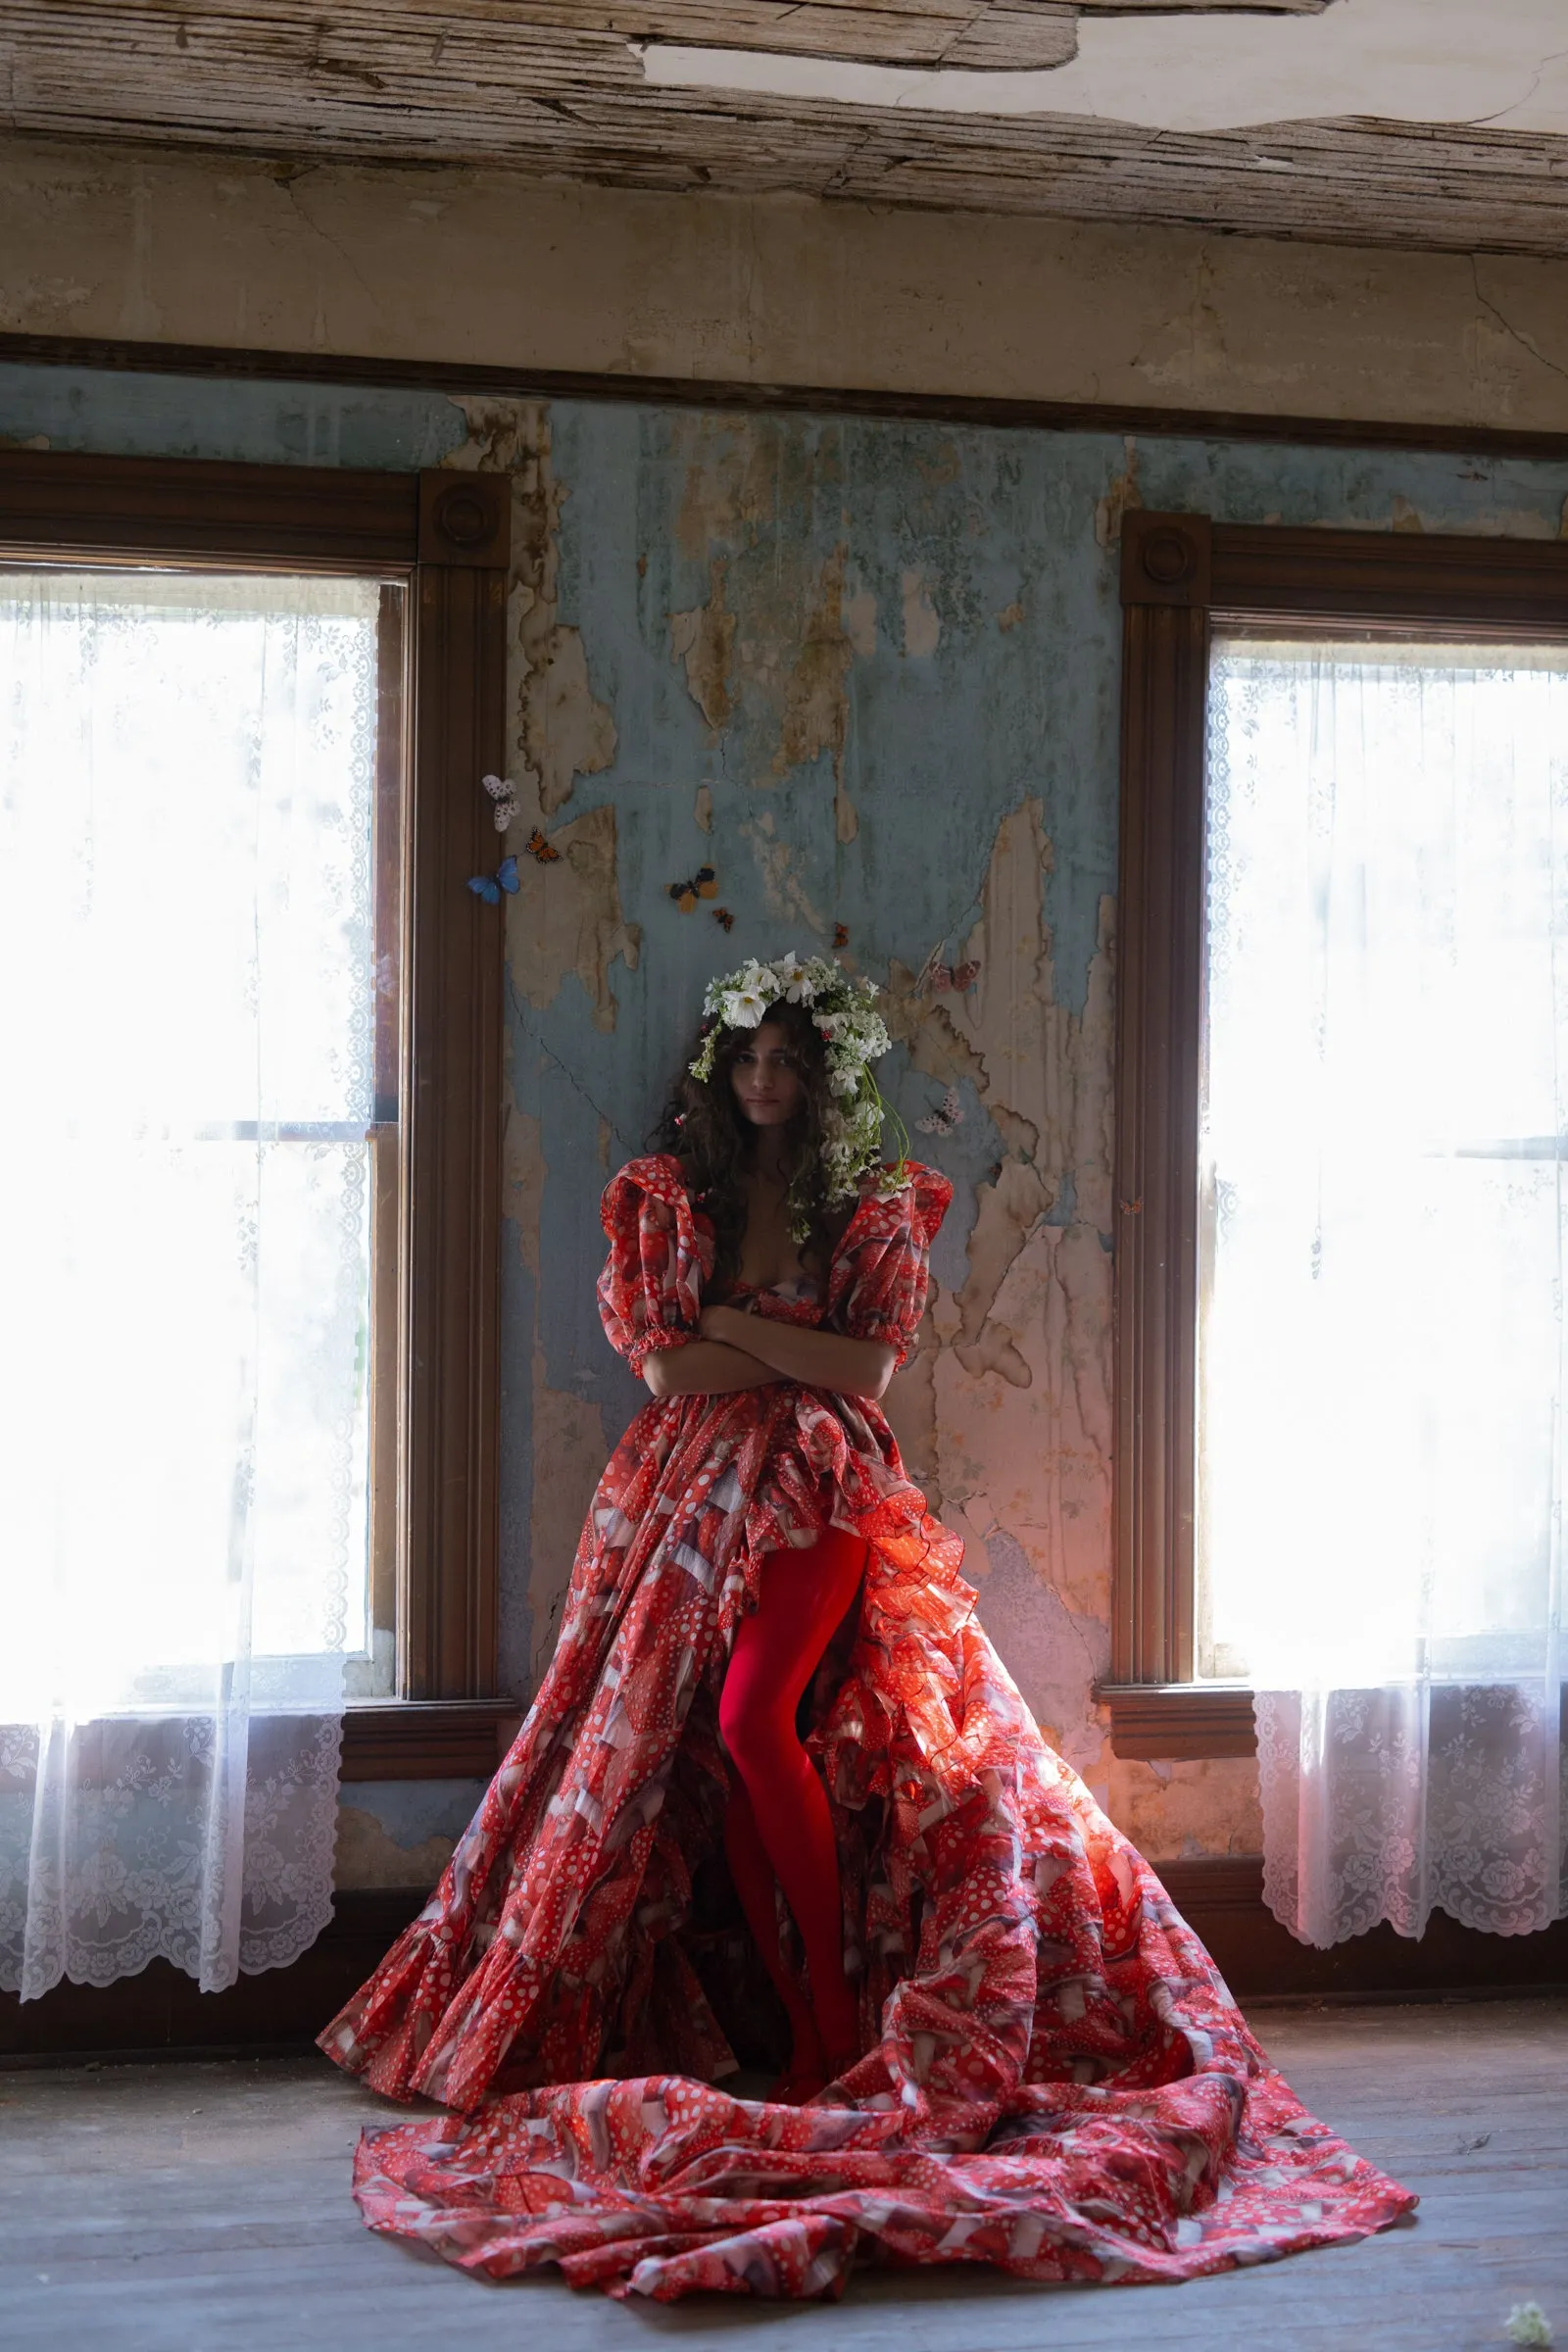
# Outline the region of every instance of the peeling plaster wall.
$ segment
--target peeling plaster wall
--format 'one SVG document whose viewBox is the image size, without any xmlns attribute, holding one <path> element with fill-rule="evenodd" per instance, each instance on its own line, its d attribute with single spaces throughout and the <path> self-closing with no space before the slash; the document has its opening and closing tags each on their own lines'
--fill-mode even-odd
<svg viewBox="0 0 1568 2352">
<path fill-rule="evenodd" d="M 1563 534 L 1568 466 L 1391 454 L 690 412 L 655 407 L 475 401 L 0 367 L 0 441 L 356 465 L 483 466 L 512 478 L 517 554 L 511 600 L 510 765 L 524 804 L 514 847 L 538 821 L 562 855 L 547 866 L 522 857 L 523 891 L 509 905 L 504 1346 L 503 1644 L 509 1690 L 522 1699 L 552 1647 L 580 1521 L 599 1469 L 642 1394 L 605 1345 L 594 1308 L 600 1184 L 644 1140 L 708 976 L 751 952 L 826 947 L 843 923 L 851 960 L 889 986 L 896 1046 L 888 1087 L 922 1152 L 956 1181 L 927 1325 L 890 1401 L 901 1440 L 938 1507 L 962 1534 L 987 1623 L 1050 1736 L 1151 1856 L 1256 1850 L 1261 1838 L 1250 1763 L 1120 1764 L 1089 1693 L 1108 1656 L 1111 1091 L 1119 625 L 1115 544 L 1128 507 L 1198 508 L 1231 519 L 1549 536 Z M 427 1882 L 476 1798 L 473 1784 L 350 1786 L 339 1851 L 341 1884 Z M 706 901 L 682 914 L 666 890 L 706 861 L 735 927 L 726 937 Z"/>
<path fill-rule="evenodd" d="M 1245 1761 L 1152 1765 L 1114 1760 L 1091 1689 L 1108 1665 L 1111 1106 L 1119 637 L 1117 539 L 1128 507 L 1200 508 L 1232 519 L 1550 536 L 1562 532 L 1568 467 L 1170 440 L 1151 441 L 561 404 L 517 413 L 527 497 L 551 516 L 551 627 L 574 631 L 573 688 L 553 722 L 596 755 L 564 798 L 555 736 L 539 737 L 523 637 L 533 607 L 519 591 L 514 772 L 564 857 L 526 872 L 509 918 L 512 1221 L 508 1245 L 507 1664 L 520 1696 L 549 1657 L 578 1527 L 607 1450 L 642 1397 L 602 1342 L 591 1295 L 603 1249 L 593 1199 L 600 1176 L 642 1148 L 708 976 L 750 952 L 825 948 L 844 924 L 852 961 L 890 986 L 896 1052 L 886 1091 L 957 1196 L 935 1253 L 936 1289 L 918 1351 L 894 1386 L 891 1414 L 934 1503 L 963 1535 L 985 1620 L 1051 1738 L 1152 1856 L 1257 1850 L 1254 1768 Z M 671 903 L 667 886 L 710 862 L 734 932 Z M 966 962 L 977 968 L 967 990 L 932 984 Z"/>
<path fill-rule="evenodd" d="M 455 1842 L 484 1794 L 485 1783 L 478 1781 L 346 1783 L 339 1801 L 334 1879 L 338 1887 L 405 1889 L 433 1886 L 451 1854 Z"/>
</svg>

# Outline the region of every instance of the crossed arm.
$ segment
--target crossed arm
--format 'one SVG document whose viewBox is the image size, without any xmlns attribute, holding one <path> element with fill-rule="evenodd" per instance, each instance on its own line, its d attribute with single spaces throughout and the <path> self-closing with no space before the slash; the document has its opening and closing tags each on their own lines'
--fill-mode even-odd
<svg viewBox="0 0 1568 2352">
<path fill-rule="evenodd" d="M 787 1380 L 875 1401 L 884 1395 L 897 1363 L 897 1351 L 890 1346 L 768 1319 L 740 1307 L 712 1304 L 702 1309 L 699 1338 L 680 1347 L 652 1352 L 644 1360 L 642 1378 L 655 1396 L 731 1393 Z"/>
</svg>

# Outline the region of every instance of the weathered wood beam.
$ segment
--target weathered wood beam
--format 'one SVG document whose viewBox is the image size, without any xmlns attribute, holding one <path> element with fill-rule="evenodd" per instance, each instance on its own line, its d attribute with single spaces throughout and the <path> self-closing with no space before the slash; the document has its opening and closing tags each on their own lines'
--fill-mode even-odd
<svg viewBox="0 0 1568 2352">
<path fill-rule="evenodd" d="M 0 19 L 0 117 L 18 130 L 82 140 L 129 140 L 354 161 L 482 165 L 646 189 L 814 194 L 844 201 L 1101 220 L 1172 221 L 1279 237 L 1542 254 L 1568 252 L 1568 138 L 1446 126 L 1341 121 L 1190 136 L 1062 115 L 996 119 L 650 86 L 629 42 L 674 26 L 769 30 L 788 15 L 789 0 L 400 0 L 394 14 L 360 0 L 10 0 Z M 823 16 L 893 28 L 912 25 L 953 53 L 979 19 L 978 0 L 809 0 Z M 1074 27 L 1064 6 L 1006 1 L 1056 37 Z"/>
</svg>

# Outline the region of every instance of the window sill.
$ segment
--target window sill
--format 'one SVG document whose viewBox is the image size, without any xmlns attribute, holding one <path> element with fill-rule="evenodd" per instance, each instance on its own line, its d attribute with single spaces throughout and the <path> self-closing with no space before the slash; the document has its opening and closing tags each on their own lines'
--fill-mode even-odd
<svg viewBox="0 0 1568 2352">
<path fill-rule="evenodd" d="M 523 1712 L 513 1700 L 353 1701 L 345 1708 L 341 1767 L 342 1781 L 491 1778 L 515 1735 Z"/>
<path fill-rule="evenodd" d="M 1112 1751 L 1118 1758 L 1168 1761 L 1252 1756 L 1256 1750 L 1251 1690 L 1239 1685 L 1102 1685 L 1096 1695 L 1110 1711 Z"/>
</svg>

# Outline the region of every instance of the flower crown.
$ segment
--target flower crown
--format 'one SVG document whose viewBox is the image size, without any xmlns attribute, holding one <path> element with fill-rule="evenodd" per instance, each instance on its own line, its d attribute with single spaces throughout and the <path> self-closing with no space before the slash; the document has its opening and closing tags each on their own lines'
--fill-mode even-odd
<svg viewBox="0 0 1568 2352">
<path fill-rule="evenodd" d="M 868 1065 L 890 1050 L 891 1040 L 876 1004 L 877 990 L 868 977 L 852 977 L 840 964 L 818 956 L 802 960 L 791 951 L 770 965 L 752 960 L 710 983 L 705 996 L 703 1041 L 689 1073 L 702 1084 L 710 1080 L 724 1030 L 757 1029 L 770 1006 L 781 1002 L 807 1006 L 825 1047 L 831 1102 L 824 1119 L 825 1200 L 830 1206 L 855 1197 L 861 1177 L 879 1164 L 884 1118 L 894 1121 L 902 1141 L 898 1165 L 882 1171 L 878 1191 L 895 1192 L 906 1181 L 906 1136 L 881 1097 Z M 798 1241 L 807 1238 L 809 1222 L 804 1203 L 794 1200 L 792 1188 L 792 1228 Z"/>
</svg>

